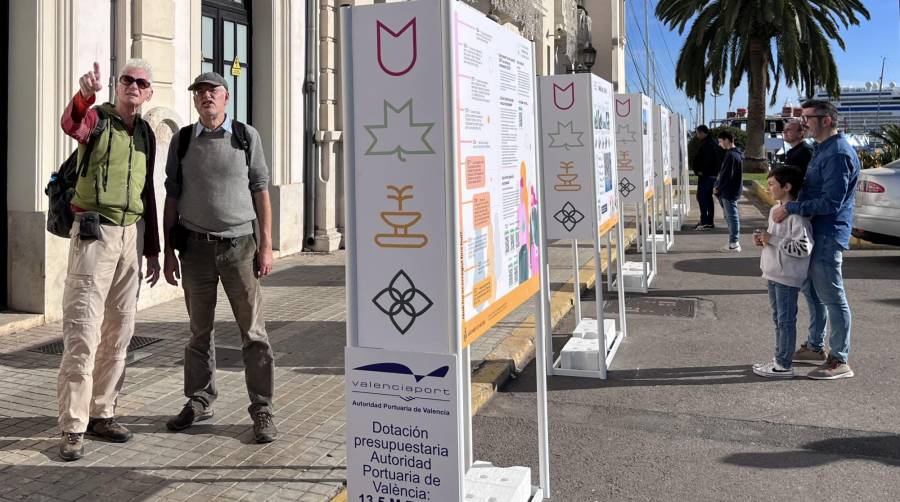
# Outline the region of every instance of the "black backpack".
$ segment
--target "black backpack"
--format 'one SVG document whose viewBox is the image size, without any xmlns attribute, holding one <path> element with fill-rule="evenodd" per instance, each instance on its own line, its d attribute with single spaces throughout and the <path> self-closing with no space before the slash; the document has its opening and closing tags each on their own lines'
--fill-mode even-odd
<svg viewBox="0 0 900 502">
<path fill-rule="evenodd" d="M 78 176 L 86 177 L 88 164 L 95 144 L 100 136 L 108 126 L 108 117 L 97 108 L 98 122 L 91 133 L 83 155 L 81 165 L 78 164 L 78 148 L 61 165 L 57 171 L 52 173 L 44 192 L 48 197 L 47 231 L 59 237 L 68 238 L 74 221 L 74 215 L 69 206 L 74 195 Z"/>
</svg>

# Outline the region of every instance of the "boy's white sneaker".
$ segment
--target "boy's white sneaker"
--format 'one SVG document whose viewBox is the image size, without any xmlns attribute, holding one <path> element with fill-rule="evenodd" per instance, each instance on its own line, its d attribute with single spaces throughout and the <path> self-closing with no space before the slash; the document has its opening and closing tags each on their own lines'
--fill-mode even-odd
<svg viewBox="0 0 900 502">
<path fill-rule="evenodd" d="M 795 376 L 793 368 L 784 368 L 775 361 L 769 361 L 771 362 L 754 364 L 752 368 L 754 374 L 764 377 L 771 378 L 792 378 Z"/>
<path fill-rule="evenodd" d="M 726 253 L 740 253 L 742 250 L 740 243 L 730 243 L 718 249 L 719 252 Z"/>
</svg>

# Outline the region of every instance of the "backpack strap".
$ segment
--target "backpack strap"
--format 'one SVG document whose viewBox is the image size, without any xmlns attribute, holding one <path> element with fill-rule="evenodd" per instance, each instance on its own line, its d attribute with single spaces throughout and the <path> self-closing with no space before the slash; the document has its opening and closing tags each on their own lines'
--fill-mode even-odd
<svg viewBox="0 0 900 502">
<path fill-rule="evenodd" d="M 182 181 L 182 162 L 188 150 L 193 134 L 194 124 L 190 124 L 179 129 L 178 138 L 177 158 L 178 162 L 176 169 L 176 183 L 181 187 Z"/>
<path fill-rule="evenodd" d="M 247 127 L 244 123 L 234 120 L 233 119 L 232 124 L 233 137 L 235 137 L 240 147 L 245 152 L 245 159 L 248 169 L 251 165 L 249 137 L 247 131 Z"/>
<path fill-rule="evenodd" d="M 84 178 L 87 174 L 88 163 L 93 151 L 93 149 L 98 139 L 104 131 L 108 128 L 109 122 L 108 116 L 98 107 L 94 109 L 98 117 L 98 121 L 90 135 L 83 154 L 81 164 L 78 170 L 80 176 Z"/>
</svg>

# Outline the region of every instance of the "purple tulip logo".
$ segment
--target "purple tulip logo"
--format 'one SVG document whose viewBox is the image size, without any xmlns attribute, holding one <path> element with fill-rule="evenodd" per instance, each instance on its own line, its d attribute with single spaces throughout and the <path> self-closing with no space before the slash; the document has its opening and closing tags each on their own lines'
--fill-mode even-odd
<svg viewBox="0 0 900 502">
<path fill-rule="evenodd" d="M 561 87 L 556 84 L 553 84 L 553 102 L 557 109 L 562 110 L 568 110 L 573 106 L 575 101 L 574 86 L 574 82 L 572 82 L 567 86 Z M 568 105 L 563 105 L 560 103 L 565 103 L 567 101 Z"/>
<path fill-rule="evenodd" d="M 412 18 L 409 22 L 396 32 L 379 21 L 376 22 L 377 37 L 376 35 L 377 57 L 379 65 L 384 72 L 394 77 L 405 75 L 413 68 L 417 60 L 417 35 L 416 18 Z M 409 61 L 403 69 L 392 69 L 403 65 L 403 61 Z M 407 57 L 402 57 L 407 53 L 411 54 Z M 399 39 L 404 38 L 403 44 Z"/>
<path fill-rule="evenodd" d="M 631 98 L 626 98 L 628 99 L 622 100 L 616 99 L 616 112 L 617 116 L 621 117 L 625 117 L 631 114 Z"/>
</svg>

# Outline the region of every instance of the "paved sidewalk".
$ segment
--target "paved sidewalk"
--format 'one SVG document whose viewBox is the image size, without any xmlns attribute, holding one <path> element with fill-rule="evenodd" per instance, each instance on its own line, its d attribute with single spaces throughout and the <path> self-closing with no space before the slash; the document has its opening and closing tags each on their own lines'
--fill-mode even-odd
<svg viewBox="0 0 900 502">
<path fill-rule="evenodd" d="M 122 421 L 135 432 L 135 438 L 124 446 L 87 438 L 85 459 L 67 464 L 58 459 L 56 379 L 60 356 L 34 352 L 36 347 L 61 339 L 61 322 L 0 336 L 0 500 L 93 500 L 101 497 L 119 500 L 185 500 L 189 499 L 329 501 L 340 490 L 345 478 L 343 352 L 345 341 L 344 254 L 300 254 L 277 260 L 275 273 L 263 281 L 267 326 L 276 357 L 276 421 L 282 436 L 269 446 L 254 444 L 241 362 L 239 333 L 220 287 L 216 329 L 219 396 L 215 417 L 182 433 L 170 433 L 164 423 L 183 406 L 182 383 L 183 346 L 190 334 L 183 300 L 179 299 L 139 312 L 135 335 L 159 340 L 135 351 L 126 372 L 126 380 L 117 411 Z M 502 351 L 503 342 L 535 309 L 531 299 L 473 345 L 473 368 Z M 563 265 L 550 267 L 553 290 L 570 289 L 571 268 Z M 571 263 L 571 247 L 568 242 L 551 245 L 551 264 Z M 579 254 L 582 266 L 593 256 L 588 246 Z"/>
</svg>

